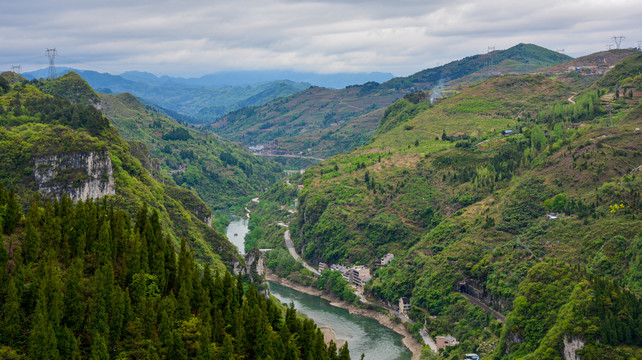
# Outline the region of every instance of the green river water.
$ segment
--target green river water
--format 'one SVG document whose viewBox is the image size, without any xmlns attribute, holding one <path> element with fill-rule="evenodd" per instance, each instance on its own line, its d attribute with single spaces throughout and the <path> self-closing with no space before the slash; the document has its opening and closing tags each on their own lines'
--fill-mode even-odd
<svg viewBox="0 0 642 360">
<path fill-rule="evenodd" d="M 319 327 L 329 327 L 333 329 L 337 339 L 347 339 L 352 360 L 360 359 L 361 353 L 365 354 L 365 360 L 410 360 L 412 354 L 401 342 L 402 336 L 383 326 L 373 319 L 350 314 L 347 310 L 331 306 L 327 300 L 291 289 L 269 281 L 270 292 L 282 302 L 288 304 L 293 301 L 296 309 L 315 321 Z"/>
</svg>

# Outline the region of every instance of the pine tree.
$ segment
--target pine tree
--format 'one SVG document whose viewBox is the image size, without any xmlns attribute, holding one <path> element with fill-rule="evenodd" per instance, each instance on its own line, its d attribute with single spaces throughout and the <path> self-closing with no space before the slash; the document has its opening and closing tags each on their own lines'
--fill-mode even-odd
<svg viewBox="0 0 642 360">
<path fill-rule="evenodd" d="M 346 342 L 339 350 L 338 356 L 338 360 L 350 360 L 349 350 L 348 347 L 348 343 Z"/>
<path fill-rule="evenodd" d="M 4 215 L 2 223 L 4 233 L 8 235 L 12 234 L 17 226 L 22 216 L 22 213 L 20 209 L 20 206 L 17 201 L 14 188 L 12 187 L 9 192 L 6 204 L 6 211 Z"/>
<path fill-rule="evenodd" d="M 30 333 L 29 348 L 30 359 L 39 360 L 55 360 L 59 359 L 58 346 L 57 340 L 54 331 L 53 323 L 49 319 L 49 315 L 47 312 L 47 297 L 44 291 L 44 287 L 41 287 L 39 293 L 39 297 L 34 314 L 32 324 L 32 329 Z"/>
<path fill-rule="evenodd" d="M 28 220 L 25 233 L 23 240 L 23 248 L 24 258 L 27 264 L 35 261 L 38 257 L 40 249 L 40 238 L 35 226 L 32 222 Z"/>
<path fill-rule="evenodd" d="M 72 262 L 71 266 L 68 271 L 68 277 L 65 285 L 64 300 L 64 313 L 63 322 L 74 332 L 78 332 L 82 324 L 85 311 L 85 305 L 83 301 L 82 288 L 82 275 L 84 266 L 82 258 L 75 258 Z"/>
<path fill-rule="evenodd" d="M 21 330 L 20 301 L 17 290 L 15 285 L 14 278 L 10 278 L 6 287 L 6 293 L 4 297 L 4 302 L 1 307 L 0 330 L 0 343 L 12 345 L 17 340 Z"/>
</svg>

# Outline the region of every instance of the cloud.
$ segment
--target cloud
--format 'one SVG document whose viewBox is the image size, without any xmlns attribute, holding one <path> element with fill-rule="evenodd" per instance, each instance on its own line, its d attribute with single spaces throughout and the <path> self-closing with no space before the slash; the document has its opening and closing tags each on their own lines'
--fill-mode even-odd
<svg viewBox="0 0 642 360">
<path fill-rule="evenodd" d="M 56 46 L 59 52 L 58 64 L 116 73 L 129 70 L 141 70 L 164 74 L 192 76 L 223 70 L 262 69 L 287 69 L 322 72 L 355 71 L 385 71 L 405 75 L 467 56 L 486 51 L 488 46 L 506 48 L 521 42 L 530 42 L 553 49 L 565 48 L 567 54 L 578 56 L 603 50 L 613 35 L 623 34 L 628 37 L 622 46 L 637 46 L 637 36 L 642 36 L 642 11 L 636 1 L 541 0 L 536 2 L 497 0 L 472 1 L 378 0 L 330 0 L 308 1 L 271 0 L 211 1 L 116 1 L 101 2 L 66 0 L 56 1 L 27 0 L 23 2 L 6 2 L 0 10 L 0 70 L 9 69 L 11 65 L 21 64 L 27 70 L 47 66 L 44 49 Z"/>
</svg>

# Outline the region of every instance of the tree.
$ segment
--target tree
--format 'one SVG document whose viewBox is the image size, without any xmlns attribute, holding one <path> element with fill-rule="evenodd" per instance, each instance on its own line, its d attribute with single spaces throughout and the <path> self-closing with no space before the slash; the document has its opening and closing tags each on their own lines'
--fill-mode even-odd
<svg viewBox="0 0 642 360">
<path fill-rule="evenodd" d="M 15 191 L 13 187 L 9 190 L 9 193 L 6 205 L 6 213 L 4 214 L 2 226 L 5 234 L 9 235 L 13 233 L 21 218 L 22 214 L 20 207 L 15 196 Z"/>
<path fill-rule="evenodd" d="M 0 327 L 0 343 L 11 344 L 17 339 L 20 334 L 21 327 L 20 314 L 20 299 L 19 299 L 14 279 L 12 277 L 8 283 L 6 288 L 6 292 L 1 310 Z"/>
<path fill-rule="evenodd" d="M 24 256 L 26 263 L 30 263 L 36 260 L 39 254 L 40 244 L 40 238 L 36 229 L 34 225 L 31 221 L 28 221 L 25 233 L 23 240 L 23 250 Z"/>
<path fill-rule="evenodd" d="M 29 345 L 29 349 L 30 359 L 39 360 L 55 360 L 59 359 L 58 345 L 54 330 L 53 324 L 49 319 L 49 315 L 47 312 L 46 295 L 44 292 L 44 287 L 40 287 L 39 296 L 32 323 L 33 324 L 30 336 Z"/>
</svg>

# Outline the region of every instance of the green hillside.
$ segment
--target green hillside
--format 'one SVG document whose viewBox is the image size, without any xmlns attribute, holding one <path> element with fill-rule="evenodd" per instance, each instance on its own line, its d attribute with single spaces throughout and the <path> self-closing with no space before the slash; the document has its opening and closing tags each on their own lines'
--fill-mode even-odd
<svg viewBox="0 0 642 360">
<path fill-rule="evenodd" d="M 0 181 L 7 187 L 14 187 L 17 198 L 25 210 L 32 199 L 32 192 L 37 190 L 53 195 L 79 191 L 89 184 L 93 184 L 101 192 L 106 193 L 113 203 L 127 212 L 132 218 L 144 205 L 158 212 L 158 219 L 173 243 L 177 244 L 182 236 L 194 247 L 196 259 L 220 270 L 238 260 L 236 249 L 218 232 L 206 224 L 211 219 L 212 211 L 201 199 L 189 190 L 157 181 L 132 153 L 132 146 L 121 138 L 118 132 L 101 113 L 92 106 L 71 102 L 66 99 L 45 94 L 32 84 L 21 82 L 11 84 L 3 80 L 0 97 L 0 160 L 3 165 L 0 171 Z M 37 83 L 42 88 L 58 88 L 57 84 Z M 98 164 L 108 162 L 103 168 Z"/>
<path fill-rule="evenodd" d="M 386 109 L 376 136 L 361 148 L 331 158 L 307 170 L 301 180 L 298 211 L 290 225 L 293 241 L 309 263 L 364 264 L 375 270 L 365 290 L 370 296 L 396 304 L 401 296 L 411 297 L 411 316 L 425 325 L 432 336 L 452 334 L 461 344 L 441 352 L 443 358 L 458 359 L 471 352 L 499 359 L 559 359 L 565 350 L 586 359 L 625 359 L 642 357 L 641 301 L 642 291 L 642 231 L 640 194 L 642 183 L 638 166 L 642 165 L 642 74 L 642 56 L 638 53 L 613 68 L 603 78 L 568 100 L 578 87 L 545 75 L 513 75 L 496 77 L 454 93 L 434 104 L 421 96 L 407 96 Z M 282 260 L 274 256 L 274 267 L 300 281 L 314 283 L 305 271 L 277 264 Z M 503 324 L 461 295 L 465 293 L 507 316 Z M 278 228 L 265 226 L 256 246 L 263 247 L 278 237 Z M 390 266 L 374 269 L 375 260 L 392 251 L 396 258 Z M 281 214 L 265 209 L 262 214 Z"/>
<path fill-rule="evenodd" d="M 149 150 L 149 156 L 155 161 L 159 175 L 164 182 L 174 184 L 193 191 L 201 197 L 210 208 L 217 210 L 227 210 L 233 206 L 238 206 L 245 203 L 257 195 L 260 190 L 267 187 L 278 179 L 282 170 L 278 164 L 254 156 L 239 146 L 210 133 L 206 133 L 190 126 L 180 124 L 144 106 L 132 95 L 126 93 L 115 95 L 100 94 L 100 106 L 106 117 L 118 128 L 121 135 L 126 139 L 144 143 Z"/>
<path fill-rule="evenodd" d="M 530 44 L 520 44 L 508 49 L 469 57 L 434 68 L 424 70 L 410 76 L 392 79 L 382 84 L 370 83 L 338 90 L 313 88 L 282 99 L 277 99 L 262 106 L 243 109 L 229 114 L 212 124 L 212 129 L 221 135 L 248 145 L 268 144 L 266 153 L 285 153 L 309 155 L 323 158 L 345 152 L 364 143 L 374 135 L 384 108 L 411 92 L 428 91 L 444 84 L 466 81 L 477 81 L 504 73 L 525 73 L 570 60 L 570 57 Z"/>
</svg>

